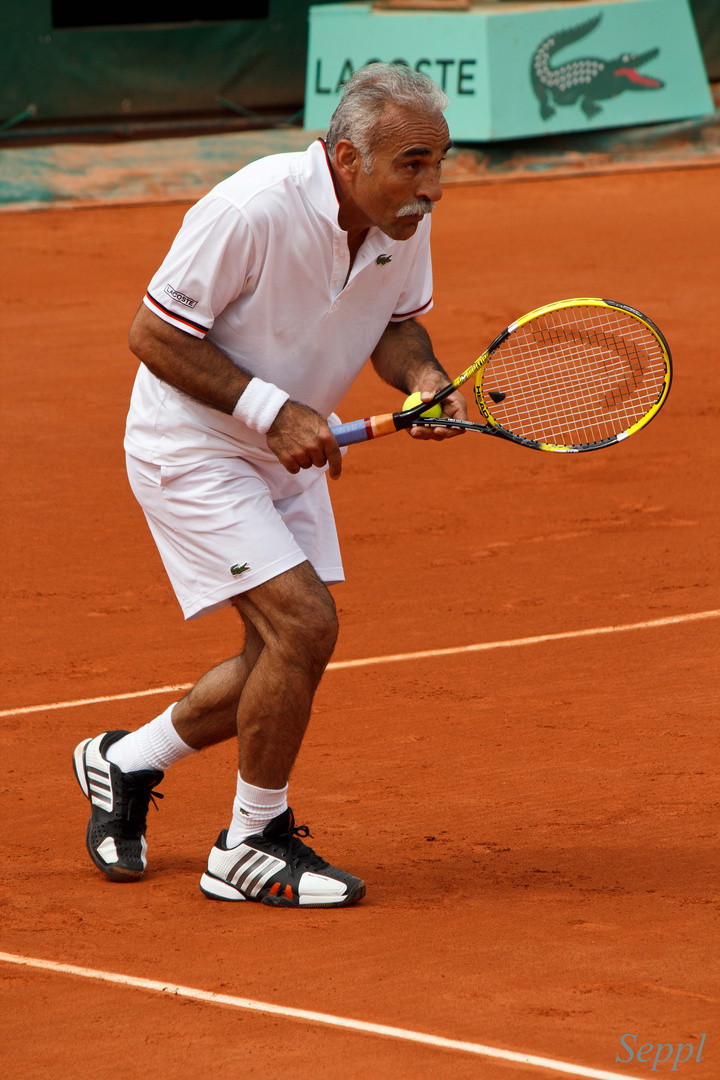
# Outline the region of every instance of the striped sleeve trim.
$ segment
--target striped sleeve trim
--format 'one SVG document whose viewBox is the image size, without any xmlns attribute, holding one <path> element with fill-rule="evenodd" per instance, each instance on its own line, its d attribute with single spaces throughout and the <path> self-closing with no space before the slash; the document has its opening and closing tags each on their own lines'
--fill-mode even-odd
<svg viewBox="0 0 720 1080">
<path fill-rule="evenodd" d="M 149 292 L 146 292 L 144 299 L 145 304 L 158 315 L 166 321 L 189 333 L 202 338 L 207 334 L 209 328 L 205 327 L 186 318 L 168 309 L 157 301 Z"/>
<path fill-rule="evenodd" d="M 433 297 L 431 296 L 427 302 L 423 306 L 408 312 L 392 314 L 390 321 L 402 321 L 427 312 L 433 305 Z"/>
</svg>

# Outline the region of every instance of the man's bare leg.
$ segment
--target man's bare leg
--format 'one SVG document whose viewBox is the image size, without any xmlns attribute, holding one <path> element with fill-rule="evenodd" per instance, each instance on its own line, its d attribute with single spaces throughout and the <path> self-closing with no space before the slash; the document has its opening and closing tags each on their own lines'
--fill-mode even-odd
<svg viewBox="0 0 720 1080">
<path fill-rule="evenodd" d="M 307 562 L 233 599 L 246 627 L 246 645 L 243 654 L 225 662 L 204 675 L 172 711 L 172 724 L 185 743 L 198 749 L 238 736 L 241 774 L 247 782 L 261 788 L 278 789 L 286 784 L 309 720 L 313 697 L 333 650 L 337 635 L 337 620 L 334 602 L 327 588 Z"/>
<path fill-rule="evenodd" d="M 264 646 L 263 642 L 249 619 L 243 618 L 245 629 L 245 643 L 241 654 L 225 661 L 201 677 L 187 694 L 173 707 L 172 718 L 173 726 L 185 743 L 197 750 L 237 737 L 237 715 L 240 698 L 246 682 Z"/>
<path fill-rule="evenodd" d="M 338 627 L 334 599 L 307 562 L 293 570 L 241 596 L 238 605 L 244 618 L 253 624 L 264 646 L 247 679 L 240 699 L 237 718 L 240 766 L 244 779 L 258 787 L 279 788 L 287 782 L 308 724 L 314 695 L 336 643 Z"/>
<path fill-rule="evenodd" d="M 214 900 L 253 901 L 279 906 L 343 907 L 356 902 L 366 894 L 363 880 L 329 864 L 301 841 L 307 830 L 296 828 L 293 815 L 287 804 L 287 781 L 309 722 L 312 700 L 336 642 L 337 622 L 334 602 L 307 562 L 296 569 L 242 595 L 234 601 L 244 620 L 252 625 L 263 646 L 247 676 L 240 697 L 237 715 L 240 767 L 231 827 L 222 833 L 209 854 L 207 869 L 200 881 L 201 892 Z"/>
</svg>

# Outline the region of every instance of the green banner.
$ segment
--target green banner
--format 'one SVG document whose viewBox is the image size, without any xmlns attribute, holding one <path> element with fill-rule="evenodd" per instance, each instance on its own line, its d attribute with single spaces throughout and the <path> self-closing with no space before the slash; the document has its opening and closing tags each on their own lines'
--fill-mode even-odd
<svg viewBox="0 0 720 1080">
<path fill-rule="evenodd" d="M 720 0 L 689 0 L 697 29 L 709 80 L 720 80 Z"/>
<path fill-rule="evenodd" d="M 666 122 L 708 116 L 714 108 L 688 0 L 608 0 L 533 4 L 512 0 L 503 3 L 482 3 L 464 11 L 398 10 L 377 8 L 369 3 L 344 3 L 311 8 L 304 124 L 311 130 L 326 127 L 350 74 L 372 60 L 403 63 L 426 74 L 447 92 L 450 102 L 446 118 L 455 141 L 480 142 Z"/>
<path fill-rule="evenodd" d="M 113 17 L 106 5 L 96 17 L 91 12 L 101 5 L 59 0 L 25 0 L 2 6 L 3 35 L 0 89 L 0 124 L 34 106 L 36 119 L 123 117 L 220 111 L 219 97 L 246 108 L 300 107 L 303 99 L 306 59 L 308 1 L 296 0 L 203 0 L 202 4 L 133 2 L 114 16 L 115 25 L 93 26 L 93 20 L 105 21 Z M 198 10 L 204 10 L 205 21 L 191 21 Z M 175 22 L 155 22 L 161 13 Z M 133 25 L 126 25 L 130 19 L 143 20 Z"/>
</svg>

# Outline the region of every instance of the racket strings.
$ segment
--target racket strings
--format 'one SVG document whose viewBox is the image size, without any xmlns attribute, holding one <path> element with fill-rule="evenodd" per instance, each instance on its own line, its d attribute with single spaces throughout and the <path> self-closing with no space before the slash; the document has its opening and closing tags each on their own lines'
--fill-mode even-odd
<svg viewBox="0 0 720 1080">
<path fill-rule="evenodd" d="M 580 306 L 558 309 L 529 321 L 500 343 L 478 380 L 478 389 L 488 413 L 506 430 L 535 442 L 571 446 L 587 445 L 615 438 L 642 418 L 657 401 L 665 385 L 666 359 L 663 348 L 651 329 L 631 314 L 618 309 L 595 306 Z"/>
</svg>

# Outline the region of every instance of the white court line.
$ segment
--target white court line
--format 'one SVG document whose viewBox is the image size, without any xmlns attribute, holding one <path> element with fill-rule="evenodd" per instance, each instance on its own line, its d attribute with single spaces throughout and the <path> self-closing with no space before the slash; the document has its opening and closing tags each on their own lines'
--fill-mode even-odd
<svg viewBox="0 0 720 1080">
<path fill-rule="evenodd" d="M 720 609 L 667 617 L 630 624 L 623 624 L 521 638 L 482 643 L 463 646 L 386 655 L 346 661 L 332 662 L 327 666 L 327 671 L 338 670 L 411 660 L 479 652 L 530 645 L 553 641 L 572 639 L 660 627 L 720 617 Z M 187 683 L 139 691 L 11 709 L 0 710 L 0 717 L 122 700 L 188 690 L 195 684 Z"/>
<path fill-rule="evenodd" d="M 133 692 L 102 696 L 86 699 L 81 699 L 0 711 L 0 716 L 6 716 L 23 714 L 48 710 L 54 710 L 113 701 L 117 701 L 166 693 L 189 690 L 195 684 L 187 683 Z"/>
<path fill-rule="evenodd" d="M 555 641 L 652 628 L 719 617 L 720 609 L 669 617 L 629 624 L 616 625 L 499 641 L 456 647 L 374 657 L 328 664 L 327 670 L 333 669 L 350 668 L 407 660 L 478 652 L 536 644 L 551 641 Z"/>
<path fill-rule="evenodd" d="M 0 952 L 0 961 L 98 980 L 140 989 L 164 993 L 208 1003 L 229 1006 L 250 1011 L 282 1016 L 349 1030 L 384 1036 L 444 1049 L 451 1049 L 555 1071 L 576 1077 L 585 1077 L 594 1080 L 639 1080 L 624 1074 L 581 1066 L 534 1055 L 519 1053 L 475 1043 L 450 1039 L 405 1029 L 346 1018 L 324 1013 L 289 1007 L 206 991 L 180 985 L 135 977 L 50 961 Z"/>
</svg>

